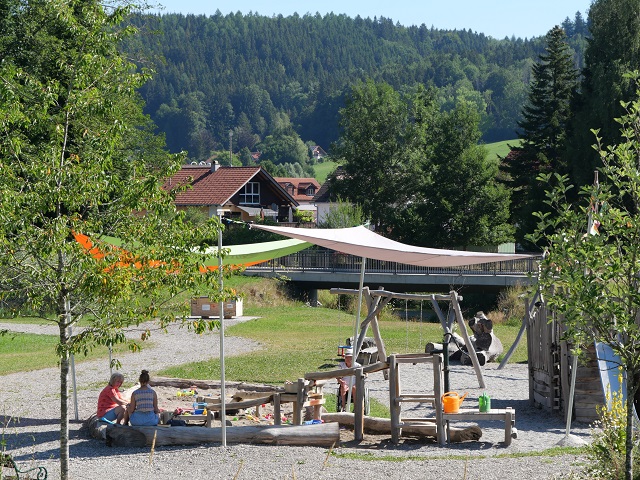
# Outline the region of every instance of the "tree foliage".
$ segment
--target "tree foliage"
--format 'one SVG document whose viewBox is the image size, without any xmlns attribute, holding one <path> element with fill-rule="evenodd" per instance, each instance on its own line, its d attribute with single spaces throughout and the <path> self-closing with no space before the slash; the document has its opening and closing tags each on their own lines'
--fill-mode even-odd
<svg viewBox="0 0 640 480">
<path fill-rule="evenodd" d="M 70 355 L 86 353 L 96 345 L 111 345 L 125 341 L 123 327 L 154 318 L 160 328 L 187 307 L 184 301 L 173 305 L 170 300 L 185 289 L 215 295 L 219 289 L 213 277 L 200 275 L 202 238 L 215 238 L 215 221 L 198 228 L 187 229 L 182 216 L 176 214 L 169 194 L 161 188 L 164 179 L 179 168 L 181 157 L 166 154 L 148 119 L 142 113 L 142 104 L 137 90 L 148 76 L 133 65 L 118 49 L 122 39 L 135 33 L 133 29 L 120 27 L 129 7 L 107 8 L 92 0 L 1 0 L 0 5 L 3 36 L 0 45 L 0 279 L 0 297 L 13 299 L 11 314 L 36 316 L 59 326 L 61 431 L 60 442 L 61 478 L 68 478 L 68 380 Z M 73 236 L 86 233 L 96 244 L 104 234 L 121 239 L 120 249 L 99 242 L 98 250 L 88 252 Z M 89 324 L 86 328 L 71 330 L 82 317 Z"/>
<path fill-rule="evenodd" d="M 636 91 L 633 101 L 621 104 L 624 114 L 619 120 L 621 143 L 606 147 L 599 136 L 596 149 L 602 164 L 600 182 L 581 188 L 581 202 L 572 202 L 571 187 L 567 176 L 545 174 L 540 177 L 544 181 L 558 180 L 557 184 L 548 192 L 548 201 L 553 213 L 540 213 L 538 229 L 531 239 L 547 249 L 547 254 L 542 263 L 539 280 L 549 308 L 562 316 L 569 339 L 573 340 L 575 347 L 593 344 L 594 340 L 609 344 L 619 357 L 627 378 L 626 479 L 632 479 L 633 417 L 633 400 L 638 389 L 640 376 L 640 286 L 637 278 L 640 267 L 640 178 L 640 84 L 636 72 L 628 81 L 635 79 Z M 600 230 L 588 230 L 588 219 Z"/>
<path fill-rule="evenodd" d="M 484 142 L 513 138 L 526 93 L 530 66 L 543 48 L 542 38 L 498 40 L 469 30 L 438 30 L 424 25 L 405 27 L 387 18 L 350 18 L 345 15 L 315 14 L 267 17 L 256 14 L 233 13 L 226 15 L 219 13 L 213 16 L 172 14 L 134 17 L 131 21 L 149 34 L 127 42 L 127 51 L 155 63 L 158 74 L 141 89 L 148 112 L 166 134 L 170 152 L 188 151 L 190 159 L 200 161 L 205 140 L 212 139 L 217 150 L 227 146 L 227 132 L 232 129 L 238 150 L 245 146 L 254 152 L 253 146 L 275 132 L 278 117 L 286 113 L 303 141 L 313 140 L 325 149 L 338 138 L 338 111 L 343 105 L 343 98 L 354 84 L 369 78 L 392 85 L 397 91 L 420 84 L 442 90 L 438 97 L 451 108 L 460 97 L 483 106 L 481 128 Z M 185 125 L 197 125 L 201 142 L 189 136 Z M 578 35 L 569 39 L 578 57 L 583 56 L 574 40 L 584 38 Z"/>
<path fill-rule="evenodd" d="M 461 247 L 494 245 L 511 239 L 511 228 L 507 225 L 509 196 L 507 190 L 496 182 L 498 162 L 487 159 L 486 151 L 477 145 L 479 137 L 477 108 L 473 105 L 461 100 L 451 112 L 441 112 L 433 92 L 419 88 L 401 95 L 388 84 L 369 81 L 360 84 L 353 89 L 341 117 L 342 135 L 334 151 L 344 170 L 344 175 L 331 184 L 332 192 L 358 205 L 379 231 L 388 232 L 393 238 L 413 244 L 435 247 Z"/>
<path fill-rule="evenodd" d="M 570 126 L 570 135 L 566 157 L 571 169 L 571 178 L 578 186 L 590 183 L 592 173 L 600 164 L 600 159 L 590 147 L 592 143 L 590 129 L 598 129 L 605 144 L 615 144 L 621 140 L 618 126 L 614 119 L 621 117 L 624 112 L 620 105 L 620 101 L 628 101 L 633 97 L 634 85 L 624 77 L 625 72 L 640 69 L 640 3 L 634 0 L 595 0 L 590 7 L 588 22 L 591 35 L 588 41 L 585 53 L 585 63 L 578 101 L 572 111 L 573 120 Z"/>
<path fill-rule="evenodd" d="M 528 100 L 523 109 L 523 120 L 519 122 L 521 145 L 504 161 L 504 167 L 508 177 L 508 185 L 513 191 L 514 206 L 512 210 L 512 220 L 517 226 L 517 240 L 522 243 L 526 234 L 531 233 L 535 227 L 535 220 L 531 213 L 544 209 L 544 186 L 536 180 L 539 174 L 553 172 L 566 173 L 565 157 L 563 156 L 568 123 L 571 116 L 571 103 L 574 97 L 578 81 L 578 75 L 573 58 L 573 53 L 568 45 L 564 31 L 558 25 L 547 33 L 545 52 L 539 56 L 539 61 L 532 68 L 533 79 L 529 87 Z"/>
<path fill-rule="evenodd" d="M 321 228 L 345 228 L 358 226 L 365 224 L 366 218 L 361 208 L 359 205 L 344 201 L 338 197 L 336 202 L 332 202 L 324 219 L 318 226 Z"/>
</svg>

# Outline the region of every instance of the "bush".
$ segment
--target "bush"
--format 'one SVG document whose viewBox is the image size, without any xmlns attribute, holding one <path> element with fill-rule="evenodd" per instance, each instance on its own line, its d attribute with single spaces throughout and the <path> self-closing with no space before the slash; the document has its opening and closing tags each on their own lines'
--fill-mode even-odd
<svg viewBox="0 0 640 480">
<path fill-rule="evenodd" d="M 613 392 L 611 400 L 611 410 L 608 409 L 606 404 L 597 406 L 599 420 L 595 422 L 592 434 L 592 441 L 586 448 L 588 461 L 584 471 L 584 478 L 604 480 L 625 479 L 626 406 L 622 392 Z M 633 463 L 634 478 L 640 478 L 640 460 L 638 456 L 637 438 L 634 439 Z M 619 382 L 622 386 L 622 378 Z"/>
<path fill-rule="evenodd" d="M 525 313 L 525 300 L 531 299 L 531 294 L 526 287 L 518 286 L 514 286 L 500 292 L 498 296 L 496 307 L 496 311 L 488 312 L 487 316 L 492 320 L 494 324 L 504 324 L 512 326 L 520 326 Z"/>
</svg>

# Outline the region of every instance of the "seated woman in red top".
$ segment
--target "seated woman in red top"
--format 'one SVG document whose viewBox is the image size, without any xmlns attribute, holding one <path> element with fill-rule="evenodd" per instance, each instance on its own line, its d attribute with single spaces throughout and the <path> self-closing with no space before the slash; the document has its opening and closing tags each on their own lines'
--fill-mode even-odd
<svg viewBox="0 0 640 480">
<path fill-rule="evenodd" d="M 128 403 L 122 395 L 119 389 L 124 380 L 124 376 L 120 372 L 116 372 L 111 375 L 109 383 L 100 393 L 98 399 L 97 412 L 96 414 L 98 418 L 104 418 L 107 420 L 118 423 L 127 423 L 128 417 L 126 408 Z"/>
</svg>

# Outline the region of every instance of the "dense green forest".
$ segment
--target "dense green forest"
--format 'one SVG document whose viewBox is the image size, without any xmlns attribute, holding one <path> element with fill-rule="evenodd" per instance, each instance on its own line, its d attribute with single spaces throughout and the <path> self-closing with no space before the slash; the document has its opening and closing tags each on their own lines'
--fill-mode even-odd
<svg viewBox="0 0 640 480">
<path fill-rule="evenodd" d="M 131 20 L 144 33 L 125 47 L 141 66 L 150 66 L 156 74 L 141 90 L 147 111 L 166 137 L 168 147 L 173 152 L 188 150 L 190 160 L 206 160 L 215 151 L 228 150 L 231 138 L 233 152 L 246 164 L 250 159 L 249 152 L 262 151 L 262 160 L 278 164 L 301 163 L 307 173 L 308 150 L 305 145 L 318 144 L 328 151 L 339 135 L 338 110 L 344 106 L 344 98 L 355 83 L 368 79 L 389 84 L 400 92 L 420 84 L 435 90 L 442 109 L 450 111 L 461 98 L 475 106 L 480 116 L 481 141 L 490 142 L 514 138 L 531 79 L 531 68 L 544 49 L 544 37 L 528 39 L 513 38 L 499 40 L 467 30 L 441 30 L 420 26 L 404 27 L 387 18 L 351 18 L 344 15 L 265 16 L 236 14 L 223 15 L 219 12 L 212 16 L 170 14 L 136 16 Z M 582 68 L 588 28 L 578 11 L 574 19 L 557 20 L 566 31 L 576 68 Z"/>
</svg>

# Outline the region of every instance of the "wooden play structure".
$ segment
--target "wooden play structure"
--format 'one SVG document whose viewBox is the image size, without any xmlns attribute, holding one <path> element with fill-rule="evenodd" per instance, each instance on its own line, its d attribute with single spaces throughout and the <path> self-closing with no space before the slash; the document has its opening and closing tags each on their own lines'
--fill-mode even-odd
<svg viewBox="0 0 640 480">
<path fill-rule="evenodd" d="M 367 287 L 363 287 L 362 295 L 367 307 L 368 314 L 359 326 L 359 333 L 354 350 L 354 358 L 360 352 L 369 327 L 371 328 L 378 352 L 378 360 L 384 362 L 387 356 L 384 342 L 380 334 L 378 322 L 378 316 L 384 307 L 393 299 L 416 300 L 426 300 L 431 301 L 433 308 L 437 315 L 442 326 L 445 335 L 452 333 L 453 322 L 457 323 L 459 328 L 481 388 L 486 388 L 482 372 L 475 349 L 466 329 L 459 302 L 463 298 L 453 291 L 448 294 L 431 294 L 423 295 L 417 294 L 395 293 L 383 289 L 371 290 Z M 349 294 L 354 295 L 359 294 L 359 290 L 334 288 L 329 291 L 333 294 Z M 437 302 L 448 302 L 454 314 L 445 317 Z M 445 354 L 445 370 L 444 388 L 448 390 L 448 358 Z"/>
<path fill-rule="evenodd" d="M 546 308 L 543 295 L 538 291 L 529 299 L 525 298 L 525 313 L 520 330 L 512 346 L 503 359 L 499 367 L 500 369 L 506 364 L 526 330 L 529 372 L 529 399 L 535 405 L 546 410 L 567 415 L 574 358 L 571 352 L 571 345 L 563 339 L 564 327 L 560 318 Z M 596 407 L 605 403 L 604 395 L 594 345 L 586 347 L 586 363 L 578 364 L 576 371 L 573 411 L 576 422 L 591 423 L 598 419 Z"/>
</svg>

